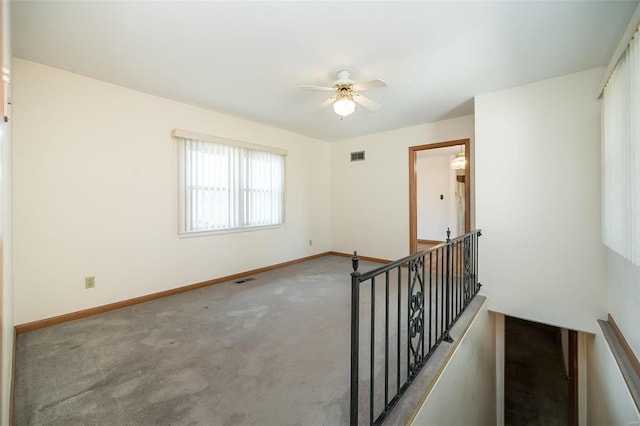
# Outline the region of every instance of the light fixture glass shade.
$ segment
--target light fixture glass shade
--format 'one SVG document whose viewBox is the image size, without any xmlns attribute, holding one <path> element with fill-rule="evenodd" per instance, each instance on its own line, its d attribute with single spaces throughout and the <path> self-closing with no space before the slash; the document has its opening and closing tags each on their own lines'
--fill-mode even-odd
<svg viewBox="0 0 640 426">
<path fill-rule="evenodd" d="M 458 153 L 456 157 L 452 160 L 450 164 L 452 169 L 457 170 L 465 169 L 466 165 L 466 161 L 465 154 L 461 152 L 462 153 Z"/>
<path fill-rule="evenodd" d="M 346 98 L 341 98 L 336 101 L 333 105 L 333 110 L 334 108 L 335 113 L 343 117 L 345 117 L 351 114 L 355 111 L 355 103 L 353 100 Z"/>
</svg>

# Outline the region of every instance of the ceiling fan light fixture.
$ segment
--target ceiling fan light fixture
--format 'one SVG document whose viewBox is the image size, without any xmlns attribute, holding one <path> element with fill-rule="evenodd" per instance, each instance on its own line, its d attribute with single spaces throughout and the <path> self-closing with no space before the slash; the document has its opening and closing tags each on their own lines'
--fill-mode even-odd
<svg viewBox="0 0 640 426">
<path fill-rule="evenodd" d="M 466 165 L 466 161 L 465 154 L 461 152 L 457 154 L 457 155 L 451 162 L 451 168 L 454 170 L 460 170 L 465 169 Z"/>
<path fill-rule="evenodd" d="M 351 115 L 355 110 L 355 103 L 352 99 L 346 98 L 341 98 L 336 101 L 333 105 L 334 112 L 340 116 L 345 117 Z"/>
</svg>

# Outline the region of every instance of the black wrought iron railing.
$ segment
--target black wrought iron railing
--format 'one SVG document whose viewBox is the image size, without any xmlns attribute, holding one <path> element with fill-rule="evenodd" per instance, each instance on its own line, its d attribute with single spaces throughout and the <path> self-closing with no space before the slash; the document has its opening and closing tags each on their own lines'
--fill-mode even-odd
<svg viewBox="0 0 640 426">
<path fill-rule="evenodd" d="M 352 258 L 351 345 L 350 425 L 367 424 L 378 425 L 382 423 L 442 341 L 452 342 L 448 332 L 481 287 L 478 281 L 478 241 L 482 231 L 476 230 L 451 240 L 447 229 L 447 241 L 426 251 L 420 252 L 364 273 L 358 272 L 359 258 L 356 251 Z"/>
</svg>

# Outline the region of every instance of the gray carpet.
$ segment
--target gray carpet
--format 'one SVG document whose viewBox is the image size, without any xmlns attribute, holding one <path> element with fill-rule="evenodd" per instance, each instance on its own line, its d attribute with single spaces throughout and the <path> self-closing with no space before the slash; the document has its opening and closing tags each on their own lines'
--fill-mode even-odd
<svg viewBox="0 0 640 426">
<path fill-rule="evenodd" d="M 243 284 L 225 283 L 20 335 L 16 343 L 16 365 L 14 425 L 332 425 L 349 424 L 350 281 L 351 263 L 347 258 L 328 256 L 258 275 Z M 361 366 L 361 423 L 368 423 L 368 332 L 363 332 L 361 343 L 363 362 Z M 393 424 L 405 423 L 422 391 L 410 388 L 415 394 L 403 398 L 414 403 L 398 407 Z M 366 307 L 371 293 L 363 290 L 361 325 L 365 331 L 370 321 Z M 378 379 L 383 371 L 383 359 L 377 355 L 375 372 Z M 376 310 L 376 328 L 384 324 L 384 309 Z M 384 299 L 384 285 L 378 285 L 375 290 L 378 303 Z M 377 404 L 384 404 L 382 388 L 378 385 L 375 392 Z M 362 261 L 360 270 L 365 271 L 381 265 Z M 384 347 L 383 333 L 376 333 L 376 348 Z M 390 319 L 393 325 L 397 314 L 391 308 Z M 391 280 L 391 294 L 397 291 L 396 282 Z M 396 366 L 393 354 L 390 359 L 391 372 Z M 443 344 L 441 359 L 446 357 L 447 345 Z M 393 343 L 396 335 L 392 328 L 390 335 Z M 406 335 L 406 323 L 402 328 L 402 336 Z M 401 306 L 407 306 L 404 293 Z"/>
</svg>

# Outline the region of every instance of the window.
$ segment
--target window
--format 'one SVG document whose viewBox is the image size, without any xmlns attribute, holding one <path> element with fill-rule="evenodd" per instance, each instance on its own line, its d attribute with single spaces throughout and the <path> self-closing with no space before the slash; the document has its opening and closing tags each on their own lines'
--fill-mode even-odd
<svg viewBox="0 0 640 426">
<path fill-rule="evenodd" d="M 284 216 L 285 158 L 286 151 L 177 130 L 173 136 L 179 139 L 180 183 L 180 234 L 186 234 L 233 230 L 283 224 Z"/>
<path fill-rule="evenodd" d="M 637 28 L 634 36 L 626 48 L 615 68 L 603 93 L 603 243 L 635 264 L 640 266 L 640 90 L 640 41 Z"/>
</svg>

